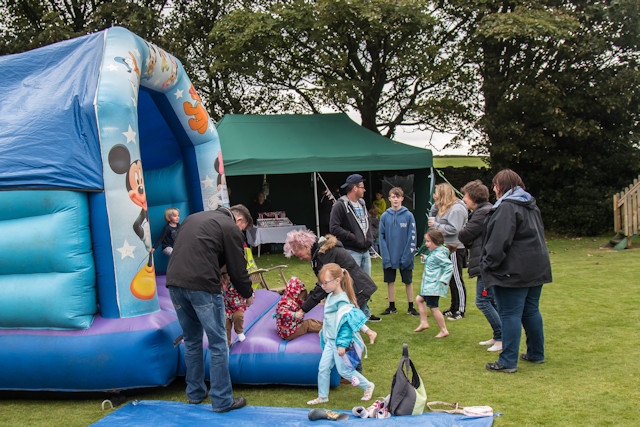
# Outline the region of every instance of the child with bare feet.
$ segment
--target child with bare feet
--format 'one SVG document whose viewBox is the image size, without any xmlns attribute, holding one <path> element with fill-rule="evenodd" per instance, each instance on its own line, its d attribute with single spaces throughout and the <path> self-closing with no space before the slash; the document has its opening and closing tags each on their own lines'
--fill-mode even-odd
<svg viewBox="0 0 640 427">
<path fill-rule="evenodd" d="M 440 297 L 446 297 L 449 289 L 449 283 L 453 270 L 452 264 L 449 251 L 444 244 L 444 237 L 441 231 L 431 228 L 424 234 L 424 242 L 426 247 L 430 251 L 428 255 L 423 255 L 424 263 L 424 268 L 422 276 L 421 288 L 416 300 L 420 315 L 420 324 L 413 332 L 420 332 L 429 328 L 427 316 L 427 306 L 431 311 L 439 327 L 440 331 L 434 338 L 443 338 L 449 335 L 442 312 L 438 309 Z"/>
</svg>

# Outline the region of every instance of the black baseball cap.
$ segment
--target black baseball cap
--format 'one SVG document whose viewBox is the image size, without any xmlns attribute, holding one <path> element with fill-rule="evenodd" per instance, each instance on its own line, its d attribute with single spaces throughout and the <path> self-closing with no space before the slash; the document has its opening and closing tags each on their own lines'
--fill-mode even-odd
<svg viewBox="0 0 640 427">
<path fill-rule="evenodd" d="M 352 174 L 347 177 L 346 182 L 339 188 L 344 188 L 348 186 L 350 184 L 356 184 L 362 182 L 366 181 L 365 180 L 360 174 Z"/>
</svg>

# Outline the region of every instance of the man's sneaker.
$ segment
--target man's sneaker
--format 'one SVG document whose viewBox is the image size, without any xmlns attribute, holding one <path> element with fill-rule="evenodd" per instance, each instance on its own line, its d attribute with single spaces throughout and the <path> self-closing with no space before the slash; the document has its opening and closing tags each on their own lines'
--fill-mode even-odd
<svg viewBox="0 0 640 427">
<path fill-rule="evenodd" d="M 407 313 L 414 316 L 419 316 L 419 314 L 415 309 L 415 308 L 411 307 L 413 308 L 408 309 Z"/>
<path fill-rule="evenodd" d="M 215 410 L 212 412 L 221 413 L 225 413 L 230 411 L 233 410 L 239 409 L 245 406 L 246 406 L 246 401 L 244 397 L 240 397 L 236 398 L 234 397 L 232 401 L 232 403 L 229 407 L 219 410 Z"/>
<path fill-rule="evenodd" d="M 442 313 L 444 317 L 448 317 L 453 315 L 453 312 L 451 310 L 447 310 Z"/>
<path fill-rule="evenodd" d="M 378 317 L 372 314 L 370 315 L 368 320 L 372 322 L 377 322 L 381 321 L 381 318 Z"/>
<path fill-rule="evenodd" d="M 485 368 L 489 371 L 498 372 L 509 373 L 513 373 L 517 372 L 517 368 L 508 368 L 502 365 L 497 362 L 492 362 L 494 363 L 487 363 Z"/>
<path fill-rule="evenodd" d="M 544 359 L 531 359 L 526 353 L 522 353 L 519 357 L 520 359 L 521 360 L 536 364 L 540 364 L 544 363 Z"/>
<path fill-rule="evenodd" d="M 451 316 L 447 317 L 447 319 L 453 321 L 462 319 L 465 316 L 462 314 L 463 313 L 457 312 Z"/>
<path fill-rule="evenodd" d="M 397 314 L 397 309 L 395 308 L 388 307 L 386 310 L 381 313 L 381 315 Z"/>
</svg>

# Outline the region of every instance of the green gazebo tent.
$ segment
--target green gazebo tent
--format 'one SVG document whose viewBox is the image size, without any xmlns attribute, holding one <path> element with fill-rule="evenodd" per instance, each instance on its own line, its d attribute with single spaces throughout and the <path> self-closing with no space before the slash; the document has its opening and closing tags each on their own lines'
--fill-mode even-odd
<svg viewBox="0 0 640 427">
<path fill-rule="evenodd" d="M 349 173 L 361 173 L 367 180 L 367 193 L 365 197 L 369 207 L 375 191 L 381 189 L 383 180 L 391 176 L 413 176 L 413 188 L 416 195 L 408 194 L 405 201 L 416 217 L 418 230 L 423 230 L 426 222 L 425 214 L 430 204 L 434 181 L 432 170 L 433 160 L 431 151 L 396 142 L 373 132 L 357 124 L 345 114 L 316 114 L 312 115 L 225 115 L 216 126 L 220 140 L 227 182 L 232 191 L 231 198 L 232 203 L 250 203 L 265 182 L 269 182 L 271 203 L 278 210 L 283 210 L 298 224 L 305 224 L 309 229 L 319 230 L 317 201 L 325 186 L 315 178 L 318 172 L 331 187 L 342 184 Z"/>
</svg>

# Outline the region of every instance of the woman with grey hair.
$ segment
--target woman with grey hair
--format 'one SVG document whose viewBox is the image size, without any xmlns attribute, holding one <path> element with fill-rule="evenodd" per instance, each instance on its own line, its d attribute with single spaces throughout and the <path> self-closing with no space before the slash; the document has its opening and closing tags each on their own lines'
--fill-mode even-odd
<svg viewBox="0 0 640 427">
<path fill-rule="evenodd" d="M 368 302 L 371 296 L 377 289 L 376 285 L 368 274 L 358 266 L 353 258 L 336 237 L 330 234 L 318 239 L 313 232 L 307 230 L 295 230 L 288 233 L 284 247 L 284 253 L 287 258 L 293 255 L 302 260 L 310 261 L 315 276 L 325 264 L 336 263 L 349 272 L 354 282 L 354 288 L 358 305 L 369 319 L 371 313 L 368 306 Z M 308 312 L 320 302 L 327 294 L 320 286 L 316 285 L 302 305 L 302 314 Z"/>
</svg>

